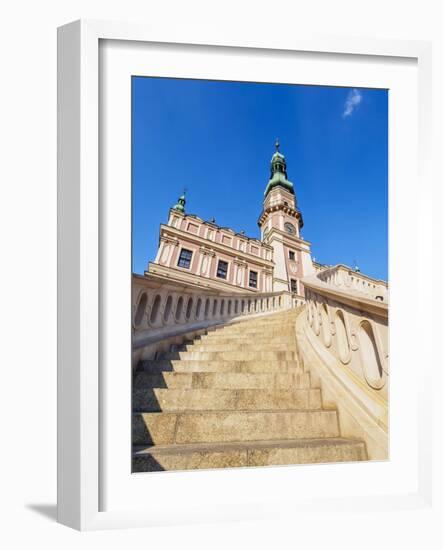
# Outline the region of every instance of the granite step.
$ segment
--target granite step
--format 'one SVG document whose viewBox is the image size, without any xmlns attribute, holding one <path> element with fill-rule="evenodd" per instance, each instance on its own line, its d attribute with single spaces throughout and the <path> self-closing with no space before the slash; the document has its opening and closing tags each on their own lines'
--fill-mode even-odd
<svg viewBox="0 0 443 550">
<path fill-rule="evenodd" d="M 268 410 L 296 410 L 300 409 L 309 410 L 321 409 L 321 395 L 319 389 L 208 389 L 172 389 L 164 388 L 144 389 L 136 388 L 133 392 L 132 406 L 134 411 L 151 412 L 167 411 L 171 412 L 188 411 L 241 411 L 257 410 L 261 411 Z"/>
<path fill-rule="evenodd" d="M 226 442 L 283 439 L 338 437 L 340 435 L 336 410 L 323 410 L 319 410 L 225 411 L 134 413 L 132 426 L 133 430 L 133 445 L 162 445 L 213 442 L 222 443 Z"/>
<path fill-rule="evenodd" d="M 297 360 L 262 360 L 258 361 L 254 360 L 216 360 L 209 361 L 205 359 L 199 360 L 147 360 L 142 362 L 139 366 L 139 371 L 147 372 L 152 374 L 161 373 L 165 371 L 178 372 L 202 372 L 225 373 L 279 373 L 302 374 L 304 371 L 300 368 Z"/>
<path fill-rule="evenodd" d="M 235 343 L 232 341 L 229 343 L 224 343 L 210 342 L 200 343 L 184 346 L 184 348 L 176 351 L 184 351 L 204 353 L 207 352 L 224 352 L 229 348 L 229 352 L 237 351 L 250 352 L 260 352 L 265 351 L 269 352 L 292 351 L 296 353 L 297 349 L 293 342 L 291 343 L 277 343 L 275 342 L 265 343 L 261 341 L 258 343 L 254 343 L 250 340 L 247 344 L 246 342 Z"/>
<path fill-rule="evenodd" d="M 209 343 L 214 343 L 228 345 L 232 344 L 251 343 L 255 341 L 249 335 L 239 334 L 228 336 L 220 334 L 214 333 L 212 334 L 204 335 L 201 339 L 195 340 L 191 343 L 194 345 L 205 345 Z M 280 336 L 273 336 L 263 335 L 260 339 L 260 344 L 290 344 L 294 345 L 295 339 L 293 335 Z"/>
<path fill-rule="evenodd" d="M 269 466 L 293 464 L 311 464 L 356 461 L 363 461 L 368 460 L 365 443 L 361 441 L 342 438 L 328 438 L 324 439 L 313 438 L 309 439 L 260 441 L 214 444 L 197 444 L 145 447 L 138 447 L 134 449 L 133 458 L 133 472 L 200 469 Z"/>
<path fill-rule="evenodd" d="M 250 321 L 241 323 L 226 325 L 217 327 L 216 331 L 227 331 L 237 329 L 237 330 L 250 329 L 266 330 L 268 329 L 293 328 L 293 325 L 291 321 L 285 321 L 273 322 L 269 321 L 265 322 L 256 322 Z"/>
<path fill-rule="evenodd" d="M 217 326 L 215 330 L 227 330 L 235 328 L 247 328 L 256 327 L 260 328 L 292 326 L 292 324 L 294 321 L 289 318 L 282 318 L 278 320 L 274 319 L 272 321 L 269 317 L 268 319 L 263 318 L 261 319 L 249 320 L 241 322 L 236 323 L 232 323 L 221 326 Z"/>
<path fill-rule="evenodd" d="M 267 336 L 269 337 L 274 336 L 293 336 L 295 333 L 295 329 L 287 327 L 262 329 L 258 328 L 250 327 L 244 327 L 244 328 L 235 330 L 233 327 L 226 328 L 220 329 L 211 333 L 211 335 L 214 334 L 226 336 L 227 335 L 238 335 L 256 337 Z"/>
<path fill-rule="evenodd" d="M 290 351 L 281 350 L 267 351 L 256 350 L 244 351 L 233 350 L 233 351 L 202 352 L 196 351 L 176 351 L 164 352 L 159 355 L 158 359 L 167 360 L 189 360 L 212 361 L 252 361 L 279 360 L 294 361 L 298 358 L 296 350 Z"/>
<path fill-rule="evenodd" d="M 186 389 L 196 388 L 219 389 L 262 389 L 271 388 L 286 389 L 290 388 L 295 389 L 310 389 L 310 373 L 260 373 L 256 374 L 252 373 L 195 372 L 171 372 L 165 371 L 157 374 L 151 374 L 147 372 L 139 372 L 135 374 L 133 384 L 134 388 L 141 389 L 157 388 Z"/>
<path fill-rule="evenodd" d="M 230 322 L 228 326 L 237 325 L 265 324 L 280 324 L 285 322 L 289 322 L 295 319 L 292 315 L 284 315 L 280 314 L 264 315 L 259 315 L 254 317 L 248 316 L 237 317 Z"/>
</svg>

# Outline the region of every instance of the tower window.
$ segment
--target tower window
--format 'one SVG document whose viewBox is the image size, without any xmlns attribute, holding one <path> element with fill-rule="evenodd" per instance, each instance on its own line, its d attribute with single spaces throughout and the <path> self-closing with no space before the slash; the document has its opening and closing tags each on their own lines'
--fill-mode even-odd
<svg viewBox="0 0 443 550">
<path fill-rule="evenodd" d="M 290 280 L 291 292 L 294 293 L 298 293 L 298 289 L 297 280 L 293 279 Z"/>
<path fill-rule="evenodd" d="M 190 267 L 192 256 L 192 251 L 186 249 L 182 249 L 180 253 L 180 254 L 177 265 L 180 267 L 189 269 Z"/>
<path fill-rule="evenodd" d="M 257 276 L 258 278 L 257 272 L 251 270 L 249 273 L 249 286 L 253 288 L 257 288 Z"/>
<path fill-rule="evenodd" d="M 228 278 L 227 277 L 228 266 L 228 262 L 220 260 L 219 259 L 217 270 L 217 277 L 224 279 Z"/>
<path fill-rule="evenodd" d="M 295 252 L 293 251 L 289 251 L 289 260 L 295 261 Z"/>
</svg>

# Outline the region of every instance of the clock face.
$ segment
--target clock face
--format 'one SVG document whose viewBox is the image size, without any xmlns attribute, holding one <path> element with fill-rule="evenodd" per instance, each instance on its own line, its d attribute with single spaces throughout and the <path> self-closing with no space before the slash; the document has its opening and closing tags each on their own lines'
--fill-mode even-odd
<svg viewBox="0 0 443 550">
<path fill-rule="evenodd" d="M 295 227 L 290 223 L 285 223 L 284 226 L 285 231 L 290 234 L 295 234 Z"/>
</svg>

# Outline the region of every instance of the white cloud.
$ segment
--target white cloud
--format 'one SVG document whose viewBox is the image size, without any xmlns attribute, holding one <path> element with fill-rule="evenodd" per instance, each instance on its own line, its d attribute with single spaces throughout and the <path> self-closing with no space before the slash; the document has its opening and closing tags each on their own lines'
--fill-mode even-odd
<svg viewBox="0 0 443 550">
<path fill-rule="evenodd" d="M 349 92 L 346 100 L 344 105 L 343 118 L 350 116 L 359 105 L 362 101 L 363 97 L 362 98 L 362 93 L 358 90 L 354 88 Z"/>
</svg>

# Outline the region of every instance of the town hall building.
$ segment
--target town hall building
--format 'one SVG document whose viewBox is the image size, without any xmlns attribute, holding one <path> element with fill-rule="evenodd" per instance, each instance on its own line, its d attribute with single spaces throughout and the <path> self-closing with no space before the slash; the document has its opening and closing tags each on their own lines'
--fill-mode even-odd
<svg viewBox="0 0 443 550">
<path fill-rule="evenodd" d="M 175 206 L 170 209 L 168 223 L 160 225 L 160 242 L 155 260 L 149 264 L 147 272 L 168 277 L 172 280 L 177 280 L 229 292 L 256 293 L 287 291 L 303 296 L 304 292 L 301 280 L 304 276 L 315 274 L 315 269 L 311 259 L 310 244 L 302 238 L 303 217 L 298 207 L 293 183 L 288 179 L 286 159 L 279 151 L 279 141 L 271 160 L 270 177 L 264 192 L 263 208 L 258 220 L 262 239 L 249 237 L 230 228 L 217 226 L 215 220 L 206 221 L 197 216 L 186 212 L 186 197 L 182 195 Z"/>
</svg>

